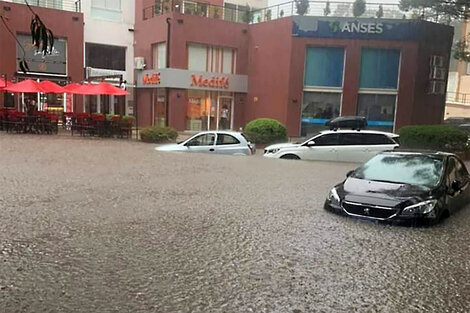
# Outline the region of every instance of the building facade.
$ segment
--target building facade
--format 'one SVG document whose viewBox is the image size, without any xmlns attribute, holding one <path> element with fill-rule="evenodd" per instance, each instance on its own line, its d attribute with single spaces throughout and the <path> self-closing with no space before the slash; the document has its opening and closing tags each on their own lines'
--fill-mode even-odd
<svg viewBox="0 0 470 313">
<path fill-rule="evenodd" d="M 84 57 L 85 79 L 90 81 L 103 79 L 117 86 L 124 87 L 131 93 L 125 97 L 103 96 L 85 96 L 85 110 L 92 113 L 119 114 L 133 114 L 134 100 L 133 92 L 134 88 L 134 29 L 135 7 L 134 1 L 118 0 L 81 0 L 81 8 L 84 15 L 84 38 L 85 42 L 84 51 Z"/>
<path fill-rule="evenodd" d="M 290 136 L 306 136 L 320 129 L 326 120 L 341 115 L 365 115 L 371 127 L 391 131 L 406 125 L 441 123 L 444 116 L 446 85 L 453 31 L 452 27 L 417 20 L 295 16 L 285 17 L 258 23 L 237 23 L 225 18 L 225 11 L 215 17 L 210 5 L 197 14 L 181 11 L 181 7 L 154 15 L 144 1 L 136 1 L 135 53 L 140 65 L 137 71 L 137 111 L 139 126 L 162 124 L 166 121 L 176 129 L 194 131 L 225 128 L 238 129 L 253 119 L 262 117 L 275 118 L 286 125 Z M 169 40 L 170 51 L 165 50 Z M 167 65 L 167 52 L 170 59 Z"/>
<path fill-rule="evenodd" d="M 449 73 L 449 77 L 447 89 L 446 106 L 445 118 L 462 117 L 470 118 L 470 63 L 451 59 Z M 470 21 L 462 21 L 454 25 L 455 29 L 454 40 L 455 43 L 461 40 L 470 36 Z"/>
<path fill-rule="evenodd" d="M 32 6 L 33 10 L 38 14 L 47 27 L 51 29 L 55 38 L 54 48 L 51 54 L 43 55 L 31 44 L 31 33 L 30 26 L 32 13 L 22 1 L 15 1 L 0 1 L 0 9 L 5 17 L 9 28 L 16 36 L 22 46 L 18 45 L 12 35 L 5 29 L 5 25 L 0 25 L 4 28 L 0 33 L 0 42 L 2 47 L 0 51 L 0 74 L 5 75 L 8 80 L 19 81 L 26 79 L 43 80 L 50 80 L 63 85 L 71 81 L 83 81 L 83 51 L 84 37 L 83 16 L 76 5 L 75 1 L 42 1 L 40 6 Z M 27 95 L 4 93 L 0 93 L 4 101 L 0 100 L 0 106 L 15 107 L 21 110 L 24 103 L 24 97 L 34 97 L 41 108 L 50 111 L 60 113 L 64 111 L 83 110 L 81 97 L 75 98 L 70 95 L 61 94 L 57 95 L 50 94 L 46 95 L 34 94 Z M 30 69 L 29 73 L 23 73 L 18 63 L 25 57 Z"/>
</svg>

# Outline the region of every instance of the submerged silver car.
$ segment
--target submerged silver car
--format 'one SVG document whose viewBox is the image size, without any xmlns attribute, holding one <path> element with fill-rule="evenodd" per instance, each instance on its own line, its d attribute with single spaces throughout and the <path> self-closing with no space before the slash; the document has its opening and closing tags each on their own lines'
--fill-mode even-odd
<svg viewBox="0 0 470 313">
<path fill-rule="evenodd" d="M 226 131 L 205 131 L 197 134 L 184 141 L 174 144 L 161 145 L 155 148 L 155 150 L 160 151 L 187 152 L 192 152 L 233 155 L 251 155 L 255 153 L 255 147 L 246 138 L 244 134 L 238 132 Z"/>
</svg>

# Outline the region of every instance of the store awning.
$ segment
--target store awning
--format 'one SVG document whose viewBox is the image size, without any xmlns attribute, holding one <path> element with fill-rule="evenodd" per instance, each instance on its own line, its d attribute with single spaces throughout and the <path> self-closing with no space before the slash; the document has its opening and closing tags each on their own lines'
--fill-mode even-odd
<svg viewBox="0 0 470 313">
<path fill-rule="evenodd" d="M 41 85 L 37 82 L 30 79 L 22 81 L 21 82 L 12 84 L 4 89 L 5 90 L 9 92 L 18 93 L 32 93 L 45 92 Z"/>
<path fill-rule="evenodd" d="M 40 85 L 43 89 L 45 93 L 49 93 L 58 94 L 65 93 L 65 92 L 64 88 L 53 82 L 49 81 L 43 81 L 39 83 Z"/>
</svg>

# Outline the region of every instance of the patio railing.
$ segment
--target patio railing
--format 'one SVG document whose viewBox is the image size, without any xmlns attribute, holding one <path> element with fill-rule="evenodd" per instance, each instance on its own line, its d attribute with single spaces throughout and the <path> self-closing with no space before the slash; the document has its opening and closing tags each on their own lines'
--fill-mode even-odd
<svg viewBox="0 0 470 313">
<path fill-rule="evenodd" d="M 81 0 L 27 0 L 28 4 L 30 5 L 34 7 L 34 6 L 46 8 L 55 9 L 66 11 L 77 12 L 81 12 Z M 2 0 L 4 1 L 22 4 L 26 4 L 24 0 Z"/>
<path fill-rule="evenodd" d="M 447 103 L 460 104 L 470 105 L 470 93 L 465 93 L 451 92 L 447 92 L 446 95 L 446 101 Z"/>
<path fill-rule="evenodd" d="M 212 18 L 235 22 L 246 23 L 256 23 L 263 22 L 289 16 L 299 15 L 296 7 L 295 2 L 291 1 L 263 8 L 251 8 L 244 6 L 237 6 L 227 3 L 223 6 L 218 6 L 200 2 L 192 1 L 185 1 L 173 2 L 169 0 L 163 0 L 143 9 L 143 19 L 146 20 L 172 11 L 192 15 L 197 15 L 208 18 Z M 310 16 L 349 17 L 353 17 L 353 2 L 337 1 L 309 1 L 309 7 L 304 16 Z M 418 18 L 422 16 L 423 12 L 405 12 L 400 10 L 398 4 L 382 3 L 371 3 L 367 2 L 365 12 L 359 17 L 364 18 L 389 18 L 393 19 Z M 424 19 L 431 19 L 434 17 L 424 14 Z M 329 5 L 327 9 L 327 2 Z"/>
</svg>

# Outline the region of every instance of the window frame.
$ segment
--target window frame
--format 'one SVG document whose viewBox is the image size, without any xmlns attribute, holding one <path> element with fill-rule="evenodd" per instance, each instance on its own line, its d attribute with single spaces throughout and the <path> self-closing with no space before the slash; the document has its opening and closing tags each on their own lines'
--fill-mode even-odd
<svg viewBox="0 0 470 313">
<path fill-rule="evenodd" d="M 232 135 L 228 134 L 219 134 L 218 132 L 215 146 L 221 146 L 238 145 L 242 143 L 237 139 L 237 138 Z M 219 138 L 223 138 L 221 137 L 226 136 L 231 138 L 235 140 L 235 142 L 231 143 L 223 143 L 219 144 Z"/>
<path fill-rule="evenodd" d="M 122 12 L 122 0 L 116 0 L 119 1 L 119 9 L 112 8 L 108 8 L 106 5 L 107 1 L 109 0 L 103 0 L 105 4 L 104 6 L 102 6 L 96 5 L 96 4 L 95 0 L 91 0 L 91 8 L 97 9 L 110 11 L 117 12 Z"/>
<path fill-rule="evenodd" d="M 308 141 L 305 145 L 308 145 L 308 142 L 312 141 L 316 142 L 315 143 L 314 147 L 322 147 L 335 146 L 339 146 L 340 144 L 339 137 L 339 133 L 328 133 L 326 134 L 321 134 L 315 137 Z M 328 136 L 332 136 L 330 137 L 336 136 L 336 144 L 332 144 L 324 145 L 325 144 L 319 145 L 318 143 L 318 139 L 322 137 L 326 137 Z"/>
<path fill-rule="evenodd" d="M 188 147 L 207 147 L 214 146 L 216 142 L 216 134 L 214 133 L 206 133 L 198 135 L 197 135 L 189 139 L 184 145 Z M 212 144 L 204 145 L 194 145 L 188 144 L 198 138 L 205 136 L 212 136 L 214 137 L 213 142 Z"/>
</svg>

